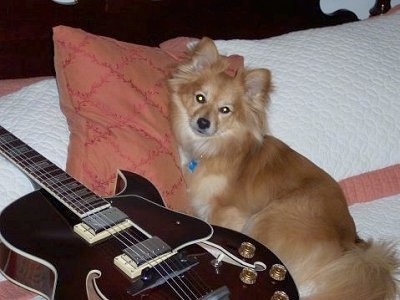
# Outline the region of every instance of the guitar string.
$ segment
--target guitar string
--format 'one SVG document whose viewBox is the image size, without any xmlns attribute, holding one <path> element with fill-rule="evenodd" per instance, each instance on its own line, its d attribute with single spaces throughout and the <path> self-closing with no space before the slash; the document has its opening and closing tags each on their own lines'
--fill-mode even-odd
<svg viewBox="0 0 400 300">
<path fill-rule="evenodd" d="M 174 279 L 170 276 L 168 274 L 173 272 L 173 268 L 170 265 L 171 262 L 169 258 L 167 260 L 155 265 L 151 263 L 150 264 L 161 276 L 171 280 L 167 282 L 171 285 L 175 283 L 176 284 L 175 279 Z M 141 256 L 147 258 L 147 259 L 151 259 L 154 257 L 150 257 L 149 253 L 153 252 L 149 249 L 153 249 L 152 246 L 156 246 L 154 241 L 150 241 L 149 245 L 145 247 L 145 250 L 141 249 L 137 249 L 141 252 Z M 129 232 L 123 231 L 124 234 L 118 233 L 116 233 L 126 239 L 128 243 L 132 243 L 130 239 L 126 237 L 126 235 L 131 233 L 129 228 Z M 135 254 L 139 255 L 140 253 L 131 248 L 134 252 Z M 178 294 L 178 291 L 171 286 L 177 294 Z M 178 265 L 172 261 L 173 265 Z M 136 242 L 139 239 L 135 238 L 134 238 Z M 171 272 L 167 272 L 169 268 Z M 177 286 L 181 287 L 181 284 Z M 184 285 L 187 285 L 184 283 L 183 281 Z M 106 215 L 105 218 L 107 218 Z M 190 298 L 189 295 L 188 298 Z"/>
<path fill-rule="evenodd" d="M 171 260 L 169 259 L 164 262 L 161 262 L 161 264 L 156 264 L 155 266 L 153 265 L 157 271 L 157 269 L 160 265 L 165 273 L 167 273 L 164 267 L 164 264 L 167 264 L 166 268 L 167 267 L 172 271 L 173 271 L 171 267 L 170 267 L 168 263 Z M 210 291 L 210 289 L 203 283 L 203 288 L 200 288 L 204 291 Z M 191 288 L 184 282 L 182 282 L 193 295 L 195 295 L 195 293 L 191 291 Z M 53 184 L 58 184 L 59 182 L 53 180 L 54 176 L 50 176 L 50 178 Z M 65 190 L 64 188 L 63 192 L 67 191 L 69 195 L 70 194 L 76 192 L 72 190 Z M 193 288 L 193 282 L 203 282 L 198 278 L 196 279 L 198 280 L 190 282 L 192 283 L 192 290 Z M 138 195 L 132 195 L 134 196 L 142 198 L 148 201 L 150 201 L 149 200 L 145 198 Z M 198 294 L 200 295 L 205 294 L 202 292 L 198 292 L 199 288 L 196 288 Z M 143 255 L 148 255 L 148 253 L 147 253 L 142 250 L 141 249 Z M 65 187 L 69 188 L 70 187 L 61 184 L 62 189 L 63 188 Z M 150 252 L 151 244 L 150 246 L 149 244 L 150 248 L 147 247 L 146 248 L 147 251 Z M 170 276 L 165 276 L 172 280 L 173 278 Z M 51 172 L 47 172 L 46 171 L 45 176 L 47 173 L 51 175 Z M 152 257 L 149 256 L 145 258 L 147 258 L 151 259 Z M 176 266 L 177 264 L 172 261 L 172 263 Z M 127 239 L 130 244 L 131 242 L 130 240 L 126 238 Z M 161 275 L 162 270 L 158 273 Z M 188 273 L 192 275 L 193 272 Z M 62 172 L 64 171 L 60 170 L 58 170 Z M 113 225 L 119 225 L 117 224 L 113 223 L 115 224 Z M 56 172 L 58 171 L 56 170 L 55 170 Z M 138 254 L 137 251 L 136 254 Z M 181 287 L 180 284 L 179 287 Z M 195 296 L 196 298 L 198 297 L 196 296 Z"/>
<path fill-rule="evenodd" d="M 45 158 L 40 155 L 35 157 L 28 157 L 24 154 L 20 154 L 13 157 L 14 160 L 18 160 L 17 156 L 25 156 L 25 161 L 30 160 L 31 167 L 33 164 L 33 168 L 36 168 L 36 171 L 40 173 L 41 171 L 42 178 L 44 174 L 48 176 L 47 181 L 45 182 L 49 183 L 48 180 L 49 178 L 53 181 L 52 184 L 61 184 L 61 187 L 64 188 L 63 192 L 70 192 L 69 194 L 72 192 L 74 194 L 77 192 L 65 185 L 62 185 L 62 183 L 53 180 L 54 177 L 51 176 L 50 172 L 44 171 L 44 169 L 38 168 L 37 167 L 37 162 L 33 161 L 34 158 L 39 158 L 43 160 L 43 158 L 46 162 L 50 162 L 50 166 L 52 166 L 53 164 Z M 138 239 L 129 234 L 131 236 L 125 236 L 118 232 L 117 234 L 126 240 L 130 243 L 132 243 L 132 242 L 129 238 L 129 237 L 135 239 L 136 242 L 138 242 Z M 106 230 L 113 236 L 123 244 L 128 247 L 129 247 L 125 242 L 120 239 L 122 238 L 118 238 L 114 232 L 110 232 L 110 230 Z M 146 249 L 149 253 L 145 253 L 142 249 L 141 251 L 144 256 L 148 255 L 147 256 L 146 258 L 150 259 L 151 257 L 150 255 L 151 251 L 147 246 Z M 186 283 L 182 281 L 182 279 L 177 276 L 187 289 L 195 296 L 196 296 L 189 286 L 188 288 Z M 151 266 L 156 269 L 160 276 L 164 277 L 164 276 L 160 270 L 158 270 L 158 266 L 161 264 L 159 263 L 154 266 Z M 52 172 L 58 172 L 59 170 L 64 173 L 64 171 L 58 168 L 58 167 L 54 165 L 56 169 L 52 169 L 51 173 Z M 170 280 L 175 281 L 175 277 L 168 276 L 169 280 L 167 279 L 166 281 L 169 285 L 170 283 L 169 279 Z M 204 286 L 201 289 L 210 291 L 210 289 L 203 283 Z M 165 267 L 169 267 L 170 271 L 174 270 L 166 262 L 167 266 Z M 61 193 L 62 194 L 57 196 L 62 196 L 67 201 L 66 196 Z M 85 187 L 78 182 L 75 182 L 79 185 L 86 189 L 86 187 Z M 196 280 L 195 282 L 199 283 L 204 281 L 200 280 Z M 183 291 L 182 287 L 177 283 L 176 283 L 181 290 Z M 80 195 L 77 195 L 78 198 L 84 200 Z M 106 223 L 108 222 L 106 221 L 111 221 L 109 219 L 107 220 L 101 220 Z M 19 140 L 14 138 L 14 142 L 19 142 Z M 162 267 L 163 271 L 167 271 L 166 270 L 163 265 Z M 177 293 L 176 289 L 171 286 L 172 289 Z M 28 146 L 30 148 L 27 148 L 31 151 L 36 152 Z M 99 197 L 101 199 L 108 203 L 104 198 Z M 202 292 L 196 291 L 201 295 L 202 295 Z M 64 190 L 66 186 L 69 190 Z M 28 172 L 31 170 L 27 169 L 25 170 Z M 139 255 L 141 254 L 136 252 L 135 254 Z M 3 146 L 7 147 L 8 146 L 3 144 Z M 12 149 L 12 145 L 9 149 L 10 150 Z M 162 265 L 166 264 L 163 261 Z M 88 204 L 93 206 L 90 202 Z M 71 176 L 70 178 L 74 180 Z M 45 178 L 40 179 L 45 180 Z M 98 197 L 95 193 L 94 195 Z M 114 225 L 119 225 L 114 223 Z M 50 187 L 47 188 L 51 188 L 51 185 Z M 121 231 L 124 232 L 125 234 L 125 231 Z M 37 172 L 36 175 L 38 175 Z M 193 284 L 193 282 L 190 283 Z M 30 174 L 33 175 L 35 174 Z M 59 175 L 61 174 L 56 174 Z M 105 225 L 107 224 L 102 224 Z M 191 271 L 190 274 L 192 273 Z M 198 289 L 197 287 L 196 290 Z"/>
<path fill-rule="evenodd" d="M 64 198 L 64 200 L 68 200 L 69 199 L 65 199 L 65 195 L 62 194 L 69 190 L 65 190 L 65 187 L 69 188 L 68 187 L 60 183 L 53 180 L 52 172 L 58 172 L 59 170 L 58 168 L 54 168 L 50 163 L 51 171 L 45 171 L 44 169 L 35 167 L 38 163 L 32 160 L 36 158 L 46 159 L 39 155 L 39 156 L 28 157 L 25 155 L 19 155 L 20 157 L 19 161 L 20 159 L 21 163 L 23 161 L 21 156 L 25 156 L 24 162 L 25 160 L 26 164 L 29 160 L 31 168 L 27 168 L 26 171 L 28 171 L 31 175 L 35 175 L 44 182 L 47 186 L 47 188 L 53 188 L 53 191 L 56 185 L 54 184 L 60 184 L 62 188 L 63 188 L 61 193 L 56 194 L 56 196 L 60 197 L 60 196 Z M 139 253 L 135 251 L 134 250 L 135 254 L 144 256 L 148 259 L 152 258 L 150 256 L 151 250 L 149 248 L 145 249 L 150 253 L 146 253 L 144 250 L 141 250 L 142 253 Z M 127 247 L 129 246 L 123 241 L 120 238 L 116 237 L 119 241 Z M 120 234 L 120 236 L 124 237 L 129 243 L 133 242 L 127 238 L 127 237 Z M 164 277 L 166 277 L 161 274 L 163 273 L 157 269 L 159 268 L 154 268 L 159 271 L 160 276 Z M 164 269 L 163 271 L 168 274 L 167 270 L 165 270 L 164 266 L 160 266 Z M 18 160 L 17 155 L 13 157 L 14 160 Z M 136 242 L 138 242 L 138 238 L 134 238 Z M 177 290 L 172 287 L 176 292 L 177 294 L 178 292 Z M 36 174 L 32 174 L 35 170 Z M 106 222 L 106 220 L 102 220 L 100 221 Z M 70 192 L 75 192 L 71 190 L 70 190 Z M 111 234 L 115 236 L 115 234 L 109 233 Z M 172 271 L 172 268 L 169 269 Z M 105 225 L 104 223 L 101 225 Z M 114 225 L 118 225 L 116 224 L 114 223 Z M 55 174 L 59 175 L 58 173 Z"/>
<path fill-rule="evenodd" d="M 25 161 L 30 160 L 30 164 L 34 169 L 35 167 L 37 172 L 42 172 L 42 177 L 43 177 L 43 173 L 44 175 L 48 175 L 50 176 L 46 179 L 52 179 L 50 172 L 43 172 L 44 170 L 36 167 L 37 162 L 32 161 L 33 157 L 25 157 Z M 43 157 L 39 154 L 39 158 L 48 162 L 49 162 L 51 166 L 53 164 L 45 158 Z M 166 276 L 163 276 L 156 266 L 160 265 L 158 264 L 155 266 L 151 266 L 153 267 L 157 270 L 160 275 L 160 276 L 164 277 Z M 126 246 L 128 246 L 120 239 L 116 237 L 120 242 Z M 24 169 L 31 175 L 33 175 L 29 169 Z M 56 169 L 52 169 L 52 173 L 54 171 L 58 171 L 58 167 L 56 166 L 55 165 Z M 13 160 L 18 160 L 17 155 L 13 157 Z M 171 286 L 172 289 L 179 295 L 177 290 Z M 142 250 L 143 254 L 148 255 L 150 254 L 146 253 Z M 168 276 L 170 280 L 171 279 L 175 279 L 170 276 Z M 111 232 L 109 233 L 114 236 L 115 236 L 115 234 Z M 48 185 L 51 182 L 45 181 Z M 148 247 L 147 250 L 151 253 L 150 249 Z M 125 237 L 125 239 L 126 239 L 131 243 L 129 239 Z M 170 281 L 167 280 L 166 281 L 169 285 Z M 167 273 L 164 267 L 163 268 L 166 274 Z M 25 154 L 21 155 L 19 156 L 25 156 Z M 38 173 L 35 174 L 40 177 Z M 108 203 L 104 198 L 103 200 Z M 18 139 L 14 140 L 18 142 Z M 12 147 L 8 148 L 12 150 Z M 45 180 L 45 178 L 41 178 L 43 179 L 41 180 Z M 147 258 L 151 258 L 149 255 Z M 63 172 L 60 168 L 59 170 Z M 73 192 L 74 193 L 75 192 L 71 190 L 71 192 Z M 136 254 L 138 254 L 139 255 L 140 254 L 136 252 Z M 53 185 L 54 185 L 54 181 L 52 180 L 53 181 Z M 64 192 L 66 191 L 64 188 Z M 136 241 L 139 241 L 136 239 L 135 237 Z M 76 183 L 80 184 L 79 182 Z M 50 187 L 47 188 L 51 188 L 51 185 Z M 62 187 L 64 187 L 63 184 Z M 172 268 L 169 269 L 172 270 Z M 180 287 L 180 285 L 177 286 Z M 182 296 L 181 299 L 183 299 Z"/>
</svg>

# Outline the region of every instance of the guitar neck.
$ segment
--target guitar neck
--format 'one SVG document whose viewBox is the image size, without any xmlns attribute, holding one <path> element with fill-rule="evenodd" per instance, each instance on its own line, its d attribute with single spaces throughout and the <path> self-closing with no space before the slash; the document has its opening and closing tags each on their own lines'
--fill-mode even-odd
<svg viewBox="0 0 400 300">
<path fill-rule="evenodd" d="M 108 202 L 95 194 L 56 165 L 19 139 L 0 125 L 0 153 L 26 174 L 30 178 L 46 190 L 54 197 L 61 202 L 74 213 L 81 218 L 102 210 L 110 206 Z"/>
</svg>

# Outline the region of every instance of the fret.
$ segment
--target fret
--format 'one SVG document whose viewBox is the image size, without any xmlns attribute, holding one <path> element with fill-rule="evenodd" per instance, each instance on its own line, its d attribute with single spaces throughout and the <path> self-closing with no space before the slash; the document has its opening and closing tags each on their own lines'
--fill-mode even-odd
<svg viewBox="0 0 400 300">
<path fill-rule="evenodd" d="M 52 195 L 76 214 L 82 218 L 95 213 L 111 206 L 106 200 L 98 196 L 92 192 L 49 160 L 44 157 L 32 148 L 24 143 L 15 136 L 0 126 L 0 152 L 19 167 L 27 175 L 39 184 Z"/>
<path fill-rule="evenodd" d="M 30 151 L 31 152 L 32 152 L 31 148 L 18 145 L 19 146 L 15 146 L 13 142 L 9 142 L 11 143 L 3 144 L 6 146 L 7 150 L 7 155 L 14 160 L 22 160 L 26 159 L 26 158 Z"/>
<path fill-rule="evenodd" d="M 62 172 L 60 174 L 52 176 L 52 180 L 54 180 L 56 182 L 61 182 L 63 183 L 68 181 L 72 179 L 73 181 L 74 179 L 67 174 L 68 173 Z"/>
<path fill-rule="evenodd" d="M 33 170 L 33 171 L 38 170 L 44 169 L 52 165 L 52 163 L 46 159 L 43 160 L 35 162 L 31 162 L 33 163 L 27 167 Z"/>
<path fill-rule="evenodd" d="M 74 193 L 79 197 L 84 197 L 90 194 L 92 194 L 92 192 L 90 190 L 83 186 L 80 186 L 78 190 L 74 190 Z"/>
<path fill-rule="evenodd" d="M 60 171 L 56 169 L 57 167 L 52 164 L 50 164 L 46 166 L 42 165 L 41 167 L 36 167 L 38 166 L 34 163 L 31 164 L 26 166 L 26 170 L 29 171 L 30 174 L 35 177 L 42 180 L 45 180 L 50 177 L 56 172 L 58 172 Z"/>
<path fill-rule="evenodd" d="M 65 187 L 69 190 L 74 192 L 75 195 L 74 189 L 82 187 L 81 186 L 81 184 L 72 178 L 70 176 L 70 182 L 66 183 L 65 184 L 66 180 L 62 181 L 61 181 Z"/>
<path fill-rule="evenodd" d="M 91 205 L 98 206 L 94 204 L 99 203 L 97 202 L 101 201 L 101 197 L 100 199 L 97 195 L 93 194 L 92 195 L 86 196 L 82 198 L 84 203 L 88 205 Z"/>
<path fill-rule="evenodd" d="M 28 147 L 24 145 L 20 145 L 20 146 L 13 148 L 10 150 L 10 154 L 14 156 L 12 157 L 17 157 L 22 155 L 26 155 L 29 152 L 31 152 L 31 149 Z"/>
<path fill-rule="evenodd" d="M 57 169 L 49 170 L 49 174 L 50 172 L 52 175 L 50 179 L 55 183 L 58 183 L 64 185 L 70 184 L 73 182 L 78 185 L 82 185 L 81 184 L 68 174 L 66 173 L 61 169 L 57 167 Z"/>
<path fill-rule="evenodd" d="M 99 207 L 104 206 L 105 200 L 99 197 L 89 190 L 87 189 L 84 197 L 78 195 L 74 192 L 74 188 L 80 190 L 83 186 L 77 181 L 62 170 L 57 167 L 53 166 L 46 174 L 43 174 L 39 176 L 46 185 L 53 190 L 55 195 L 64 202 L 68 206 L 73 207 L 80 214 L 94 210 Z M 53 175 L 49 177 L 49 174 L 53 174 Z"/>
<path fill-rule="evenodd" d="M 64 173 L 64 171 L 52 164 L 44 168 L 39 169 L 35 169 L 34 167 L 28 169 L 33 170 L 32 175 L 33 175 L 42 181 L 46 183 L 51 186 L 57 181 L 54 181 L 53 176 L 56 176 L 57 174 Z"/>
<path fill-rule="evenodd" d="M 8 133 L 3 134 L 5 133 L 2 134 L 0 136 L 0 141 L 2 141 L 2 143 L 8 143 L 16 140 L 14 139 L 16 138 L 12 137 L 14 136 Z"/>
<path fill-rule="evenodd" d="M 11 134 L 5 134 L 1 136 L 0 139 L 1 140 L 3 145 L 12 146 L 13 149 L 19 145 L 23 145 L 16 137 Z"/>
<path fill-rule="evenodd" d="M 10 142 L 16 139 L 12 136 L 12 135 L 7 132 L 8 133 L 2 133 L 0 136 L 0 141 L 6 142 Z M 0 131 L 1 133 L 3 130 Z"/>
<path fill-rule="evenodd" d="M 58 189 L 61 194 L 64 193 L 73 193 L 73 189 L 69 188 L 73 186 L 75 186 L 74 187 L 82 185 L 81 184 L 71 177 L 68 177 L 61 181 L 53 179 L 55 178 L 50 178 L 47 180 L 46 180 L 48 184 L 55 187 L 55 189 Z"/>
<path fill-rule="evenodd" d="M 76 189 L 81 191 L 82 187 L 81 186 L 78 182 L 74 181 L 76 182 L 71 181 L 70 183 L 66 184 L 61 184 L 62 188 L 59 189 L 60 194 L 66 198 L 67 199 L 71 198 L 70 202 L 71 201 L 77 200 L 79 201 L 83 201 L 87 202 L 85 198 L 86 197 L 99 197 L 92 192 L 88 190 L 84 197 L 79 195 L 75 192 Z M 72 188 L 71 188 L 67 185 L 71 185 L 74 187 Z M 71 180 L 73 180 L 72 177 Z"/>
</svg>

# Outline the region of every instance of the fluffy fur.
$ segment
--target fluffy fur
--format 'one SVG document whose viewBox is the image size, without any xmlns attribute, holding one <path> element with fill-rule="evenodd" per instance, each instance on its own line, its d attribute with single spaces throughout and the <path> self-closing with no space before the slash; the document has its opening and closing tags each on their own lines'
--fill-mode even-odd
<svg viewBox="0 0 400 300">
<path fill-rule="evenodd" d="M 179 65 L 168 82 L 171 96 L 171 123 L 179 148 L 184 176 L 188 186 L 189 197 L 195 214 L 208 222 L 240 231 L 260 241 L 280 257 L 291 273 L 299 289 L 302 299 L 313 299 L 336 300 L 340 299 L 365 300 L 396 299 L 397 284 L 394 275 L 399 266 L 393 247 L 387 244 L 361 240 L 357 235 L 354 222 L 350 214 L 343 194 L 337 183 L 324 171 L 277 139 L 267 133 L 266 108 L 271 87 L 270 73 L 267 69 L 238 70 L 234 77 L 225 73 L 228 66 L 226 58 L 220 56 L 212 40 L 204 37 L 193 49 L 189 60 Z M 192 165 L 195 160 L 198 166 L 190 171 L 187 165 Z"/>
</svg>

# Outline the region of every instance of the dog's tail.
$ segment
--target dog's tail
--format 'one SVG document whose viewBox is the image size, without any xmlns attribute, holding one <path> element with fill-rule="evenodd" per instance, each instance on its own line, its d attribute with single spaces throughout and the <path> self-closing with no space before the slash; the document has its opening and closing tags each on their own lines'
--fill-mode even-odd
<svg viewBox="0 0 400 300">
<path fill-rule="evenodd" d="M 342 256 L 327 265 L 317 272 L 314 277 L 318 283 L 316 287 L 316 293 L 312 293 L 312 296 L 304 298 L 304 300 L 337 300 L 341 299 L 346 300 L 393 300 L 400 299 L 399 290 L 399 280 L 395 277 L 399 275 L 400 263 L 393 245 L 385 243 L 378 243 L 370 241 L 366 242 L 357 243 L 357 247 L 348 251 Z"/>
</svg>

